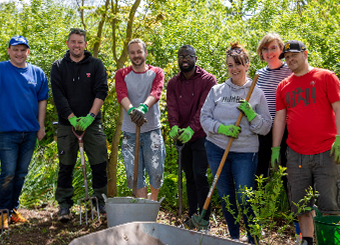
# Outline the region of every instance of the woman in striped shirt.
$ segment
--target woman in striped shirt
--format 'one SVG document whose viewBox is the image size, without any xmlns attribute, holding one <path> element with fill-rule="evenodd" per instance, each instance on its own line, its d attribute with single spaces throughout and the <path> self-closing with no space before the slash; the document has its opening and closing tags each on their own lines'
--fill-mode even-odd
<svg viewBox="0 0 340 245">
<path fill-rule="evenodd" d="M 257 84 L 257 86 L 263 90 L 272 119 L 274 120 L 276 110 L 275 105 L 276 90 L 279 83 L 285 78 L 292 74 L 286 63 L 281 61 L 279 57 L 282 51 L 284 43 L 279 35 L 275 33 L 269 33 L 263 37 L 258 46 L 257 53 L 262 61 L 265 61 L 268 65 L 257 71 L 259 78 Z M 264 177 L 268 177 L 268 169 L 271 155 L 272 137 L 272 130 L 265 136 L 260 135 L 259 140 L 260 144 L 259 149 L 258 164 L 257 173 L 258 177 L 261 173 Z M 287 132 L 286 130 L 281 146 L 281 165 L 286 166 L 285 152 L 287 147 L 286 141 L 287 137 Z"/>
<path fill-rule="evenodd" d="M 292 71 L 288 68 L 287 64 L 279 59 L 279 55 L 281 54 L 284 44 L 279 34 L 275 33 L 269 33 L 263 37 L 258 46 L 257 53 L 260 57 L 261 60 L 266 62 L 268 65 L 256 71 L 259 76 L 257 86 L 263 90 L 267 101 L 270 114 L 273 121 L 276 113 L 276 104 L 275 100 L 276 96 L 276 90 L 279 83 L 285 78 L 291 75 Z M 262 175 L 267 178 L 269 170 L 268 169 L 271 155 L 272 139 L 272 129 L 266 136 L 259 135 L 259 141 L 258 164 L 256 175 Z M 286 141 L 288 136 L 288 132 L 286 127 L 281 143 L 280 153 L 281 159 L 281 165 L 285 167 L 286 165 L 286 153 L 287 145 Z M 300 235 L 300 229 L 298 223 L 294 221 L 296 233 Z M 287 193 L 287 179 L 285 175 L 283 179 L 283 184 Z"/>
</svg>

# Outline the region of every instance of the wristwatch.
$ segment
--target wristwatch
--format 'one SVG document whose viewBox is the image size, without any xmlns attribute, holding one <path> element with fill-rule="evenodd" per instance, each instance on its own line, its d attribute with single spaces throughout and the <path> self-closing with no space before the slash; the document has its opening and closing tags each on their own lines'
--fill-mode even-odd
<svg viewBox="0 0 340 245">
<path fill-rule="evenodd" d="M 87 114 L 94 118 L 97 116 L 93 113 L 91 113 Z"/>
</svg>

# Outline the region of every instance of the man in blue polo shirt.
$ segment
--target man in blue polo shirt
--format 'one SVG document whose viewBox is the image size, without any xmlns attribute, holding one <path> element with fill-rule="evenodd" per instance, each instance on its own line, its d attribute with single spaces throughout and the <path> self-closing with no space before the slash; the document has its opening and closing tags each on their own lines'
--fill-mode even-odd
<svg viewBox="0 0 340 245">
<path fill-rule="evenodd" d="M 8 209 L 9 213 L 3 210 L 3 216 L 0 216 L 0 229 L 8 229 L 8 221 L 10 217 L 10 223 L 24 223 L 28 222 L 17 210 L 19 206 L 19 198 L 34 150 L 37 137 L 40 141 L 45 135 L 44 123 L 48 93 L 48 82 L 46 76 L 43 71 L 39 68 L 26 62 L 30 49 L 27 39 L 22 36 L 16 36 L 10 40 L 7 50 L 10 60 L 8 61 L 0 62 L 0 115 L 2 115 L 0 122 L 0 161 L 1 165 L 0 180 L 0 210 Z"/>
</svg>

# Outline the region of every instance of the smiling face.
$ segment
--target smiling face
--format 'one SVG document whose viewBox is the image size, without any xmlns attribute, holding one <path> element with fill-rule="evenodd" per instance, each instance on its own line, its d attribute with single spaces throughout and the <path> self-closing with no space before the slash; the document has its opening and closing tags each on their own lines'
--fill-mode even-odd
<svg viewBox="0 0 340 245">
<path fill-rule="evenodd" d="M 197 60 L 196 54 L 194 50 L 189 48 L 181 48 L 178 52 L 178 64 L 181 71 L 185 73 L 188 72 L 193 71 L 194 67 L 195 69 L 195 64 Z"/>
<path fill-rule="evenodd" d="M 238 62 L 237 61 L 236 63 L 234 58 L 229 56 L 227 59 L 227 63 L 228 71 L 230 75 L 231 79 L 233 83 L 239 86 L 241 86 L 246 83 L 246 74 L 249 67 L 249 63 L 247 63 L 244 65 Z"/>
<path fill-rule="evenodd" d="M 136 70 L 137 70 L 145 66 L 145 61 L 147 56 L 147 52 L 144 48 L 142 43 L 131 43 L 128 49 L 129 57 L 132 63 L 133 68 Z"/>
<path fill-rule="evenodd" d="M 26 61 L 29 54 L 30 50 L 26 45 L 22 44 L 14 46 L 11 45 L 8 49 L 7 47 L 7 52 L 10 57 L 10 63 L 19 68 L 24 68 L 27 66 Z"/>
<path fill-rule="evenodd" d="M 84 51 L 87 45 L 87 41 L 86 43 L 85 38 L 83 35 L 75 34 L 71 34 L 73 35 L 70 35 L 68 42 L 67 40 L 67 45 L 69 49 L 71 59 L 74 59 L 78 61 L 82 59 L 84 56 Z"/>
<path fill-rule="evenodd" d="M 282 51 L 277 40 L 273 40 L 267 45 L 263 47 L 262 48 L 262 54 L 264 61 L 268 63 L 269 65 L 274 64 L 278 62 L 280 62 L 279 59 L 279 55 L 280 55 Z"/>
<path fill-rule="evenodd" d="M 307 55 L 308 55 L 307 51 L 302 51 L 302 52 L 295 53 L 297 52 L 290 52 L 284 53 L 284 57 L 289 68 L 294 74 L 298 76 L 305 73 L 308 68 Z"/>
</svg>

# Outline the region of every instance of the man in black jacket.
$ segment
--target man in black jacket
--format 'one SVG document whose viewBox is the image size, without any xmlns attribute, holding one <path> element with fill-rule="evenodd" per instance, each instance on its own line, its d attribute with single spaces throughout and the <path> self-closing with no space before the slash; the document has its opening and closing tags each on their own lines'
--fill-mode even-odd
<svg viewBox="0 0 340 245">
<path fill-rule="evenodd" d="M 70 217 L 70 209 L 73 204 L 72 198 L 74 191 L 72 185 L 72 174 L 76 161 L 79 147 L 78 140 L 74 135 L 72 131 L 72 127 L 79 131 L 86 131 L 83 138 L 84 142 L 84 148 L 91 166 L 93 179 L 92 184 L 94 195 L 99 199 L 99 211 L 105 214 L 105 207 L 102 193 L 107 194 L 107 182 L 106 167 L 107 163 L 106 138 L 101 123 L 101 116 L 100 109 L 107 95 L 108 88 L 107 83 L 107 75 L 105 68 L 100 60 L 92 57 L 91 53 L 85 50 L 87 44 L 85 31 L 77 28 L 72 28 L 68 36 L 67 45 L 69 49 L 62 59 L 55 61 L 52 66 L 51 75 L 51 81 L 53 97 L 58 113 L 58 126 L 57 141 L 59 160 L 59 169 L 57 187 L 55 195 L 60 207 L 58 219 L 63 222 L 69 221 Z"/>
</svg>

